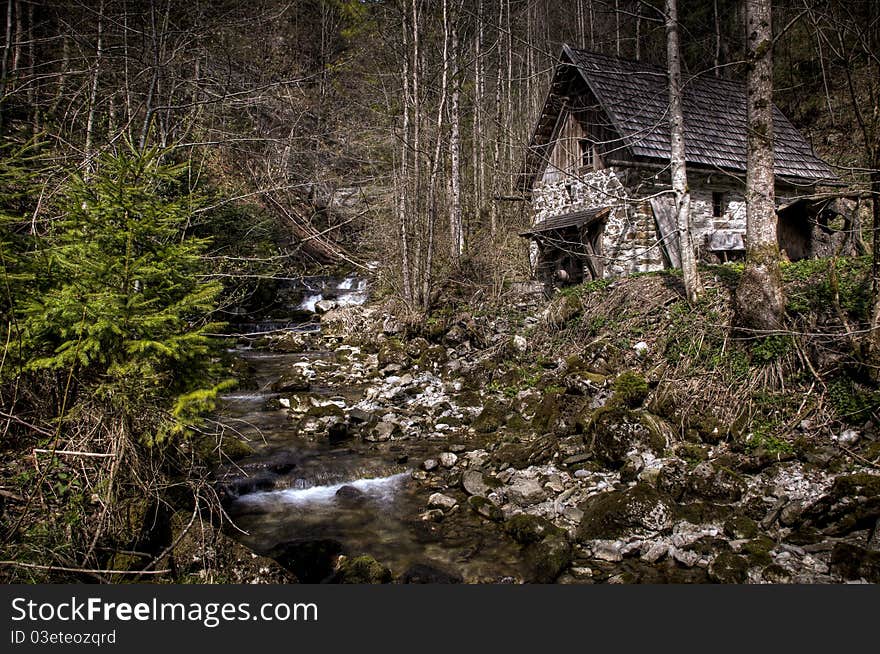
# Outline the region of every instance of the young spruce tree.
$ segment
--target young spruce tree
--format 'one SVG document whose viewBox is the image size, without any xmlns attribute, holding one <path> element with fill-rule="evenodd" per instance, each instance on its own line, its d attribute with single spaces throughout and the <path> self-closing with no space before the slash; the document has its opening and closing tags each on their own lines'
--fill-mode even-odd
<svg viewBox="0 0 880 654">
<path fill-rule="evenodd" d="M 76 394 L 88 394 L 125 421 L 130 436 L 151 445 L 180 432 L 205 409 L 210 409 L 219 386 L 214 386 L 210 332 L 218 326 L 209 322 L 221 284 L 206 279 L 202 257 L 207 241 L 186 235 L 186 229 L 197 199 L 180 185 L 183 165 L 167 165 L 160 151 L 139 152 L 131 149 L 101 158 L 91 178 L 73 177 L 64 194 L 60 217 L 54 224 L 46 242 L 47 261 L 43 282 L 48 288 L 24 307 L 27 343 L 32 350 L 27 367 L 34 370 L 56 370 L 76 381 Z"/>
</svg>

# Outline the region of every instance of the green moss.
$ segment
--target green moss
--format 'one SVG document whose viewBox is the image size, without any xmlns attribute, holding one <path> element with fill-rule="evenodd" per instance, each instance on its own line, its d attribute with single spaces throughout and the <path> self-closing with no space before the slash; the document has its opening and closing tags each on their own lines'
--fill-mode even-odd
<svg viewBox="0 0 880 654">
<path fill-rule="evenodd" d="M 383 584 L 390 583 L 392 579 L 392 572 L 369 555 L 363 555 L 350 559 L 344 559 L 340 564 L 334 579 L 337 583 L 348 584 Z"/>
<path fill-rule="evenodd" d="M 613 387 L 614 394 L 613 401 L 619 405 L 634 408 L 640 407 L 644 402 L 648 394 L 648 386 L 644 377 L 632 371 L 627 371 L 620 374 L 615 381 Z"/>
<path fill-rule="evenodd" d="M 742 550 L 748 557 L 749 562 L 755 566 L 766 566 L 772 564 L 772 558 L 769 553 L 775 546 L 775 542 L 767 536 L 762 535 L 755 538 L 742 545 Z"/>
</svg>

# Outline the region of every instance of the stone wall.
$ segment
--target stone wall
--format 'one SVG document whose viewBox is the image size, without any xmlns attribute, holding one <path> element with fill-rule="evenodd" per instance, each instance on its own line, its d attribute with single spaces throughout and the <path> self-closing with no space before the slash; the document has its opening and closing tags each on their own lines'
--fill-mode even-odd
<svg viewBox="0 0 880 654">
<path fill-rule="evenodd" d="M 609 168 L 555 181 L 542 181 L 537 183 L 532 193 L 532 205 L 536 224 L 556 215 L 603 207 L 611 207 L 611 212 L 606 220 L 600 255 L 604 258 L 604 277 L 615 277 L 634 273 L 660 270 L 664 268 L 664 259 L 659 243 L 653 214 L 649 203 L 631 192 L 625 177 L 613 168 Z"/>
<path fill-rule="evenodd" d="M 554 216 L 603 207 L 612 207 L 606 222 L 602 243 L 605 277 L 614 277 L 663 269 L 667 265 L 649 198 L 659 195 L 671 196 L 669 173 L 631 168 L 609 168 L 557 179 L 547 176 L 536 184 L 532 194 L 534 225 Z M 691 226 L 697 258 L 704 261 L 717 262 L 724 259 L 708 249 L 710 235 L 734 237 L 715 239 L 721 242 L 736 242 L 746 232 L 746 207 L 743 181 L 716 174 L 697 173 L 689 175 L 691 194 Z M 780 204 L 812 191 L 809 187 L 798 188 L 785 186 L 777 189 L 777 199 Z M 723 193 L 721 216 L 713 216 L 713 193 Z M 533 267 L 537 264 L 537 248 L 533 245 L 531 250 Z"/>
</svg>

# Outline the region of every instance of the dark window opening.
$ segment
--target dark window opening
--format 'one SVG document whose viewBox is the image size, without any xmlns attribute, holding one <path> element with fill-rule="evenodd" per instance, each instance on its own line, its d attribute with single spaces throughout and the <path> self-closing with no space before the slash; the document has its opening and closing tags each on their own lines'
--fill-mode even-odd
<svg viewBox="0 0 880 654">
<path fill-rule="evenodd" d="M 570 182 L 566 182 L 564 187 L 566 191 L 569 201 L 574 201 L 574 188 L 572 183 Z"/>
<path fill-rule="evenodd" d="M 581 167 L 593 169 L 595 167 L 594 146 L 593 142 L 588 139 L 579 139 L 580 157 L 580 163 Z"/>
<path fill-rule="evenodd" d="M 725 193 L 721 192 L 712 192 L 712 216 L 715 218 L 721 218 L 725 209 Z"/>
</svg>

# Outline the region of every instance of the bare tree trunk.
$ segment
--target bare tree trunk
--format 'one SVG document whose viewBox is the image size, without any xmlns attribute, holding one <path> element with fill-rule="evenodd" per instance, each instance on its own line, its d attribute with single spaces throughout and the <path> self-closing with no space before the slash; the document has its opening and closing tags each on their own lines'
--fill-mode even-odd
<svg viewBox="0 0 880 654">
<path fill-rule="evenodd" d="M 682 106 L 681 73 L 678 22 L 677 0 L 666 0 L 667 59 L 669 80 L 669 106 L 671 138 L 671 171 L 672 185 L 675 195 L 678 241 L 685 288 L 689 303 L 696 303 L 703 291 L 698 272 L 690 223 L 690 210 L 691 200 L 687 177 L 683 111 Z"/>
<path fill-rule="evenodd" d="M 449 66 L 450 62 L 449 51 L 449 37 L 450 33 L 447 0 L 443 0 L 442 5 L 443 36 L 442 57 L 442 67 L 440 93 L 437 111 L 435 145 L 428 184 L 428 191 L 425 260 L 424 268 L 422 272 L 422 308 L 427 310 L 430 304 L 433 270 L 434 242 L 434 234 L 437 210 L 437 189 L 442 149 L 444 126 L 444 116 L 446 108 L 446 100 L 448 92 Z"/>
<path fill-rule="evenodd" d="M 7 0 L 5 39 L 2 55 L 0 59 L 0 126 L 2 126 L 2 118 L 3 102 L 5 99 L 8 82 L 8 77 L 9 73 L 8 69 L 12 39 L 13 15 L 13 0 Z"/>
<path fill-rule="evenodd" d="M 747 206 L 746 259 L 744 272 L 736 292 L 737 322 L 739 326 L 760 330 L 772 330 L 781 328 L 785 307 L 779 263 L 780 258 L 776 230 L 774 175 L 772 79 L 773 41 L 771 18 L 771 0 L 746 0 L 746 29 L 748 45 L 747 106 L 748 127 L 746 200 Z"/>
<path fill-rule="evenodd" d="M 719 13 L 718 0 L 713 0 L 713 7 L 714 29 L 715 44 L 713 56 L 713 71 L 716 78 L 721 76 L 720 62 L 721 56 L 721 26 Z"/>
<path fill-rule="evenodd" d="M 620 57 L 621 51 L 621 38 L 620 19 L 620 15 L 619 0 L 615 0 L 614 6 L 615 18 L 615 47 L 616 56 Z"/>
<path fill-rule="evenodd" d="M 641 0 L 637 0 L 636 7 L 635 45 L 635 60 L 641 60 L 641 36 L 642 14 L 642 5 Z"/>
<path fill-rule="evenodd" d="M 407 31 L 406 11 L 404 12 L 403 23 L 403 38 L 402 75 L 404 98 L 403 108 L 404 112 L 401 145 L 401 157 L 398 186 L 398 228 L 400 240 L 400 253 L 401 273 L 404 298 L 407 303 L 411 303 L 413 298 L 410 271 L 409 248 L 408 209 L 407 204 L 409 180 L 408 175 L 408 165 L 410 154 L 410 105 L 412 101 L 409 76 L 410 74 L 408 62 L 410 53 Z"/>
<path fill-rule="evenodd" d="M 97 33 L 95 62 L 92 68 L 92 73 L 86 129 L 86 136 L 84 148 L 84 157 L 88 167 L 91 167 L 93 140 L 94 142 L 95 121 L 97 106 L 97 98 L 99 79 L 103 56 L 103 37 L 104 3 L 102 0 L 99 6 L 97 20 Z"/>
<path fill-rule="evenodd" d="M 21 66 L 21 47 L 24 40 L 23 32 L 22 13 L 21 0 L 15 0 L 15 7 L 14 11 L 15 19 L 15 33 L 13 39 L 12 72 L 17 72 Z"/>
<path fill-rule="evenodd" d="M 460 126 L 460 99 L 461 81 L 459 77 L 459 57 L 458 14 L 452 18 L 450 26 L 450 36 L 452 89 L 450 109 L 450 135 L 451 195 L 450 219 L 451 252 L 454 261 L 459 261 L 464 252 L 464 246 L 462 222 L 461 191 L 461 149 Z"/>
<path fill-rule="evenodd" d="M 483 122 L 484 122 L 483 109 L 485 82 L 485 64 L 483 60 L 484 21 L 483 6 L 483 0 L 478 0 L 477 29 L 475 40 L 475 75 L 473 136 L 472 149 L 473 164 L 475 180 L 474 187 L 474 213 L 479 225 L 485 199 L 485 156 Z"/>
<path fill-rule="evenodd" d="M 496 46 L 498 55 L 497 60 L 495 97 L 495 117 L 493 149 L 492 181 L 491 185 L 492 193 L 492 200 L 490 204 L 490 234 L 494 236 L 496 232 L 498 219 L 497 208 L 497 203 L 493 198 L 499 194 L 500 188 L 498 182 L 501 176 L 500 165 L 500 156 L 501 140 L 503 132 L 502 123 L 502 77 L 504 50 L 503 27 L 504 4 L 499 1 L 498 25 Z"/>
</svg>

